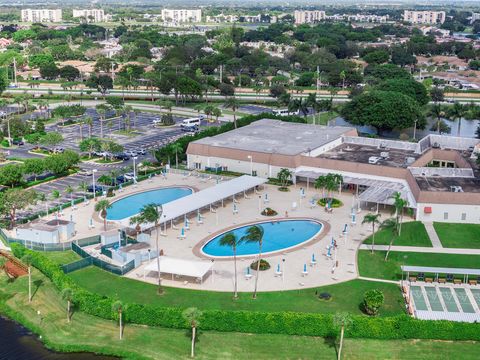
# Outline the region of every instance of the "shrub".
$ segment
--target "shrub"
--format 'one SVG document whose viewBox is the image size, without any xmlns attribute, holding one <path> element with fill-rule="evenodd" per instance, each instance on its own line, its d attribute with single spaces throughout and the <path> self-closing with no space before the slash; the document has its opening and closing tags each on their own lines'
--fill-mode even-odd
<svg viewBox="0 0 480 360">
<path fill-rule="evenodd" d="M 262 211 L 261 214 L 261 215 L 266 216 L 275 216 L 279 213 L 278 212 L 269 207 L 268 207 Z"/>
<path fill-rule="evenodd" d="M 270 269 L 270 264 L 265 259 L 261 259 L 260 262 L 260 271 L 264 271 Z M 258 261 L 255 261 L 251 263 L 250 268 L 253 270 L 257 270 Z"/>
<path fill-rule="evenodd" d="M 323 207 L 330 201 L 331 201 L 331 207 L 334 208 L 338 208 L 342 206 L 343 206 L 343 202 L 338 199 L 334 198 L 328 199 L 330 198 L 323 198 L 319 200 L 318 199 L 318 204 Z"/>
<path fill-rule="evenodd" d="M 364 298 L 364 304 L 363 302 L 365 312 L 370 315 L 377 315 L 380 308 L 384 303 L 384 295 L 381 291 L 374 289 L 375 290 L 370 290 L 366 292 L 365 291 Z"/>
</svg>

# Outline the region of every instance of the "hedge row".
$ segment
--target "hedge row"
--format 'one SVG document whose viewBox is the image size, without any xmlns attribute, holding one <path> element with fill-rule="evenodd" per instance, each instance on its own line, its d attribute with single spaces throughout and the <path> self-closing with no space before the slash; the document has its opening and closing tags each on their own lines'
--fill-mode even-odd
<svg viewBox="0 0 480 360">
<path fill-rule="evenodd" d="M 332 314 L 303 313 L 291 312 L 262 312 L 215 310 L 205 310 L 202 315 L 201 324 L 202 329 L 226 332 L 270 333 L 327 337 L 339 333 L 334 324 Z M 480 324 L 443 321 L 427 321 L 414 319 L 406 315 L 401 315 L 393 317 L 372 317 L 356 315 L 352 317 L 352 325 L 346 329 L 346 336 L 354 338 L 399 339 L 413 339 L 472 340 L 480 341 Z M 88 314 L 107 319 L 115 319 L 116 314 L 112 310 L 113 298 L 96 294 L 79 287 L 70 277 L 63 273 L 59 265 L 50 260 L 41 253 L 29 250 L 19 244 L 12 244 L 13 255 L 20 258 L 26 254 L 32 255 L 32 264 L 53 282 L 57 289 L 71 288 L 74 293 L 74 300 L 80 310 Z M 130 303 L 125 305 L 125 320 L 131 323 L 172 328 L 189 328 L 182 316 L 183 308 L 161 307 Z"/>
</svg>

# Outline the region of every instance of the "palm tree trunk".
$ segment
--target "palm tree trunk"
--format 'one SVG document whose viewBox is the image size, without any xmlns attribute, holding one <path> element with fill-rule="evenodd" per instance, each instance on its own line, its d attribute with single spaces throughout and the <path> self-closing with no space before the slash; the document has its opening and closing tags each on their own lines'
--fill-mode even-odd
<svg viewBox="0 0 480 360">
<path fill-rule="evenodd" d="M 71 304 L 69 299 L 67 302 L 67 322 L 70 323 L 70 308 Z"/>
<path fill-rule="evenodd" d="M 389 246 L 387 250 L 387 252 L 385 256 L 384 261 L 387 261 L 388 259 L 389 254 L 391 250 L 392 245 L 394 240 L 394 237 L 392 237 L 391 242 L 390 240 Z"/>
<path fill-rule="evenodd" d="M 122 313 L 120 310 L 119 315 L 119 337 L 121 341 L 122 339 L 123 332 L 122 329 L 123 326 L 122 321 Z"/>
<path fill-rule="evenodd" d="M 161 281 L 160 262 L 159 240 L 159 232 L 160 230 L 157 223 L 155 227 L 156 229 L 156 244 L 157 258 L 157 262 L 158 282 L 158 291 L 157 289 L 158 294 L 162 294 Z"/>
<path fill-rule="evenodd" d="M 343 345 L 344 332 L 344 328 L 343 324 L 341 328 L 340 343 L 338 352 L 338 356 L 337 359 L 340 360 L 341 358 L 341 353 Z"/>
<path fill-rule="evenodd" d="M 29 266 L 28 269 L 28 298 L 30 304 L 32 300 L 32 294 L 31 277 L 31 266 Z"/>
<path fill-rule="evenodd" d="M 257 266 L 257 271 L 255 280 L 255 284 L 253 296 L 253 299 L 256 299 L 257 293 L 258 280 L 260 269 L 261 256 L 262 248 L 262 242 L 260 242 L 259 247 L 259 256 Z"/>
<path fill-rule="evenodd" d="M 194 358 L 195 339 L 196 335 L 196 328 L 194 325 L 192 328 L 192 332 L 191 349 L 191 357 Z"/>
<path fill-rule="evenodd" d="M 375 226 L 373 223 L 372 228 L 372 246 L 371 250 L 372 254 L 374 253 L 375 237 Z"/>
<path fill-rule="evenodd" d="M 236 255 L 236 247 L 233 248 L 234 254 L 234 278 L 235 276 L 234 283 L 234 299 L 236 299 L 238 298 L 237 285 L 237 272 Z"/>
</svg>

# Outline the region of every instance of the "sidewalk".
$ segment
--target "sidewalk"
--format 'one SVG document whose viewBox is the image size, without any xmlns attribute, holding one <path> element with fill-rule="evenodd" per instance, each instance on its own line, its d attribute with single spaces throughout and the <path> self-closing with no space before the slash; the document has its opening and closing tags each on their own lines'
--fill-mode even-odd
<svg viewBox="0 0 480 360">
<path fill-rule="evenodd" d="M 454 254 L 475 255 L 480 255 L 480 249 L 473 249 L 453 248 L 425 247 L 403 246 L 392 246 L 390 251 L 405 252 L 410 252 L 433 253 Z M 373 250 L 382 251 L 388 251 L 388 245 L 375 245 Z M 371 250 L 371 245 L 363 244 L 360 246 L 360 250 Z"/>
<path fill-rule="evenodd" d="M 443 248 L 443 246 L 433 226 L 433 223 L 429 222 L 425 222 L 424 225 L 427 233 L 434 248 Z"/>
</svg>

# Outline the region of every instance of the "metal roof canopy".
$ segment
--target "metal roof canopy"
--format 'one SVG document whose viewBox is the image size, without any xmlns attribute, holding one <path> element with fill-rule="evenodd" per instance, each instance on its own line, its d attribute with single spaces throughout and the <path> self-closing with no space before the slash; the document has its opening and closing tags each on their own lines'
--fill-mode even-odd
<svg viewBox="0 0 480 360">
<path fill-rule="evenodd" d="M 395 192 L 400 192 L 403 198 L 408 199 L 409 207 L 416 208 L 416 201 L 408 187 L 399 182 L 381 180 L 343 175 L 343 183 L 370 187 L 358 196 L 361 201 L 383 204 L 392 205 L 394 201 L 393 201 L 392 197 Z M 304 177 L 310 179 L 316 179 L 320 176 L 327 175 L 327 172 L 321 172 L 301 170 L 295 173 L 295 176 Z"/>
<path fill-rule="evenodd" d="M 475 275 L 480 276 L 480 269 L 455 268 L 432 267 L 414 266 L 401 266 L 402 272 L 416 272 L 433 273 L 438 274 L 436 273 L 448 274 L 471 275 Z"/>
<path fill-rule="evenodd" d="M 170 257 L 166 256 L 160 256 L 160 272 L 170 274 L 198 278 L 203 279 L 204 276 L 212 269 L 213 265 L 213 261 L 196 261 L 177 258 Z M 158 269 L 156 259 L 151 261 L 151 263 L 145 266 L 144 271 L 148 272 L 152 271 L 157 273 Z"/>
<path fill-rule="evenodd" d="M 192 194 L 167 203 L 163 205 L 163 212 L 161 218 L 160 223 L 164 223 L 178 218 L 192 212 L 199 210 L 217 202 L 224 200 L 235 195 L 256 187 L 267 182 L 269 180 L 263 178 L 250 176 L 251 175 L 243 175 L 233 179 L 199 191 Z M 120 220 L 122 224 L 129 227 L 129 218 Z M 146 229 L 153 226 L 153 224 L 144 224 L 141 228 Z"/>
</svg>

